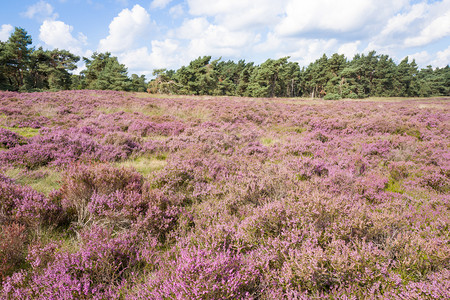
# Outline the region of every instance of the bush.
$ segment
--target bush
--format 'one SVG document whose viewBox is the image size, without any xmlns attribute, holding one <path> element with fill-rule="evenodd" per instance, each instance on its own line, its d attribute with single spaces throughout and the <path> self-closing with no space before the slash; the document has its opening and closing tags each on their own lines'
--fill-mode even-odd
<svg viewBox="0 0 450 300">
<path fill-rule="evenodd" d="M 111 195 L 117 192 L 126 193 L 140 193 L 142 186 L 142 176 L 134 170 L 122 168 L 116 168 L 107 164 L 97 164 L 95 165 L 80 165 L 72 166 L 68 171 L 65 177 L 61 188 L 62 206 L 68 213 L 73 215 L 75 221 L 82 225 L 90 221 L 93 216 L 92 213 L 97 210 L 95 203 L 105 201 L 98 198 L 104 195 Z M 93 195 L 95 200 L 93 204 L 89 204 Z M 116 197 L 121 195 L 125 195 L 118 193 Z"/>
<path fill-rule="evenodd" d="M 17 145 L 19 145 L 25 143 L 25 142 L 24 138 L 17 134 L 9 130 L 0 127 L 0 146 L 3 146 L 7 148 L 11 148 Z"/>
<path fill-rule="evenodd" d="M 332 93 L 327 93 L 329 94 L 325 95 L 323 99 L 326 100 L 338 100 L 342 99 L 342 98 L 340 94 Z"/>
<path fill-rule="evenodd" d="M 139 299 L 166 299 L 164 298 L 176 299 L 246 299 L 258 291 L 259 271 L 253 268 L 247 266 L 242 255 L 235 254 L 228 250 L 222 251 L 214 251 L 197 248 L 185 248 L 178 254 L 170 272 L 162 272 L 148 281 L 137 293 Z"/>
<path fill-rule="evenodd" d="M 25 257 L 24 255 L 26 248 L 27 232 L 26 234 L 25 226 L 17 223 L 12 223 L 5 225 L 0 225 L 0 279 L 4 279 L 8 275 L 15 271 L 22 262 L 24 262 Z"/>
<path fill-rule="evenodd" d="M 81 246 L 79 250 L 73 253 L 61 249 L 56 245 L 32 248 L 28 257 L 30 264 L 35 268 L 14 275 L 6 281 L 1 296 L 7 299 L 15 298 L 17 294 L 24 299 L 118 299 L 121 288 L 126 284 L 129 275 L 138 263 L 136 256 L 135 239 L 130 235 L 112 237 L 111 231 L 101 227 L 93 226 L 89 230 L 81 233 Z M 50 253 L 54 253 L 52 258 L 48 257 Z"/>
<path fill-rule="evenodd" d="M 0 223 L 13 221 L 22 224 L 33 227 L 46 223 L 50 223 L 57 217 L 60 212 L 60 208 L 54 203 L 43 195 L 28 187 L 24 187 L 20 185 L 16 184 L 9 180 L 0 180 Z"/>
</svg>

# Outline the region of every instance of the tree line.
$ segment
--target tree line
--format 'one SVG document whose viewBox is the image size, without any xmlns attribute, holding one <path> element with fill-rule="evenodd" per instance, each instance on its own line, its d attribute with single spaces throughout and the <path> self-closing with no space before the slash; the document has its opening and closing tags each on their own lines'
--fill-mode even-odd
<svg viewBox="0 0 450 300">
<path fill-rule="evenodd" d="M 330 57 L 324 55 L 306 67 L 300 67 L 298 63 L 289 61 L 289 57 L 270 59 L 259 65 L 244 60 L 232 61 L 212 60 L 211 56 L 200 57 L 177 70 L 157 69 L 153 71 L 154 79 L 147 83 L 145 76 L 133 74 L 129 77 L 125 66 L 109 53 L 94 53 L 90 58 L 82 57 L 86 68 L 78 74 L 72 74 L 81 58 L 65 50 L 48 50 L 31 48 L 32 40 L 24 29 L 17 27 L 6 42 L 0 42 L 0 90 L 30 91 L 73 89 L 90 89 L 132 91 L 171 94 L 220 95 L 256 97 L 308 97 L 330 99 L 353 98 L 362 98 L 374 96 L 389 97 L 411 97 L 450 96 L 450 66 L 434 69 L 430 66 L 420 70 L 414 60 L 410 61 L 407 56 L 398 64 L 387 55 L 380 55 L 373 51 L 366 54 L 357 54 L 350 60 L 343 55 L 334 54 Z"/>
<path fill-rule="evenodd" d="M 374 51 L 367 54 L 356 54 L 352 60 L 348 60 L 344 55 L 334 54 L 328 58 L 325 54 L 320 58 L 306 67 L 300 68 L 297 62 L 290 62 L 288 56 L 275 60 L 270 58 L 260 65 L 242 60 L 237 62 L 216 60 L 211 61 L 211 56 L 200 57 L 175 71 L 163 69 L 154 70 L 155 79 L 149 82 L 149 91 L 155 93 L 189 94 L 200 95 L 226 95 L 256 97 L 308 97 L 329 99 L 377 97 L 415 97 L 450 96 L 450 67 L 432 69 L 431 65 L 420 70 L 414 60 L 410 62 L 407 56 L 398 65 L 387 55 L 379 55 Z"/>
<path fill-rule="evenodd" d="M 21 91 L 25 92 L 32 91 L 55 90 L 82 89 L 117 90 L 128 91 L 146 91 L 147 87 L 145 76 L 132 75 L 128 78 L 127 69 L 124 65 L 119 63 L 117 58 L 108 53 L 95 53 L 89 58 L 83 57 L 86 68 L 78 74 L 71 74 L 77 67 L 80 57 L 73 54 L 66 50 L 44 50 L 41 46 L 37 49 L 30 47 L 32 39 L 24 29 L 16 27 L 14 31 L 6 42 L 0 42 L 0 90 Z"/>
</svg>

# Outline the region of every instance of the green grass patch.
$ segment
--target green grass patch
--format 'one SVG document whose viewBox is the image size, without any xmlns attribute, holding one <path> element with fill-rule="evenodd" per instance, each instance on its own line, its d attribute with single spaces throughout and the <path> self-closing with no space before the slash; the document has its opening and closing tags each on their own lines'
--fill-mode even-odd
<svg viewBox="0 0 450 300">
<path fill-rule="evenodd" d="M 147 157 L 143 156 L 117 163 L 118 166 L 123 167 L 129 167 L 133 168 L 145 177 L 146 176 L 165 167 L 167 163 L 165 154 L 159 154 L 154 157 Z"/>
<path fill-rule="evenodd" d="M 260 140 L 261 144 L 268 147 L 271 146 L 276 145 L 274 144 L 279 144 L 280 142 L 280 140 L 276 138 L 264 137 L 263 136 Z"/>
<path fill-rule="evenodd" d="M 149 104 L 143 105 L 129 105 L 114 107 L 102 107 L 98 108 L 98 112 L 99 111 L 106 114 L 113 114 L 118 112 L 135 113 L 141 113 L 147 116 L 161 116 L 164 114 L 164 110 L 160 107 L 154 104 L 150 103 Z"/>
<path fill-rule="evenodd" d="M 400 181 L 393 179 L 395 178 L 390 177 L 386 186 L 384 190 L 388 192 L 391 192 L 403 194 L 405 192 L 400 182 Z"/>
<path fill-rule="evenodd" d="M 264 137 L 260 139 L 261 144 L 265 146 L 270 146 L 274 144 L 275 142 L 272 138 Z"/>
<path fill-rule="evenodd" d="M 62 175 L 57 171 L 46 168 L 43 168 L 31 171 L 27 171 L 23 169 L 17 168 L 14 168 L 6 170 L 5 175 L 15 180 L 20 184 L 26 186 L 30 187 L 37 191 L 47 195 L 53 190 L 61 188 L 61 183 Z"/>
<path fill-rule="evenodd" d="M 208 121 L 212 119 L 212 111 L 206 108 L 197 108 L 186 110 L 188 109 L 173 108 L 169 108 L 167 112 L 168 112 L 169 115 L 173 115 L 174 116 L 178 119 L 186 121 L 197 121 L 204 122 Z"/>
<path fill-rule="evenodd" d="M 150 141 L 148 140 L 155 141 L 164 141 L 169 139 L 171 137 L 169 136 L 163 135 L 151 134 L 151 135 L 143 137 L 142 139 L 145 141 Z"/>
<path fill-rule="evenodd" d="M 272 128 L 275 132 L 295 132 L 300 134 L 306 131 L 307 131 L 307 129 L 299 126 L 281 126 L 277 125 Z"/>
<path fill-rule="evenodd" d="M 23 127 L 19 128 L 15 127 L 11 127 L 1 126 L 4 128 L 11 131 L 16 133 L 26 138 L 29 138 L 35 136 L 39 134 L 39 129 L 28 127 Z"/>
</svg>

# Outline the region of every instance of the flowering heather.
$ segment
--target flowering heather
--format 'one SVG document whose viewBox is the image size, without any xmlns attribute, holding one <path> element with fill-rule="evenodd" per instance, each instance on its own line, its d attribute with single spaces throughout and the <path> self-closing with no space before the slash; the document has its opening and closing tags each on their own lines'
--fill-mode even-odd
<svg viewBox="0 0 450 300">
<path fill-rule="evenodd" d="M 9 130 L 0 127 L 0 146 L 2 146 L 7 148 L 11 148 L 22 143 L 24 143 L 24 138 L 17 134 Z"/>
<path fill-rule="evenodd" d="M 145 94 L 87 90 L 37 93 L 0 92 L 0 299 L 445 299 L 450 298 L 450 233 L 449 99 L 359 100 L 323 101 L 319 100 L 206 97 L 159 98 Z M 49 184 L 47 174 L 61 174 L 55 189 L 46 196 L 26 185 Z"/>
</svg>

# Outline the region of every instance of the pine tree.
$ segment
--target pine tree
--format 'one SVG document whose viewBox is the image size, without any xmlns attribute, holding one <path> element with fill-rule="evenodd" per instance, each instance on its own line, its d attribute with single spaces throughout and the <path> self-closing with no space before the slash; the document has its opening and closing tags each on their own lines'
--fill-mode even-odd
<svg viewBox="0 0 450 300">
<path fill-rule="evenodd" d="M 124 65 L 119 63 L 117 57 L 112 57 L 110 52 L 100 53 L 95 52 L 91 57 L 91 59 L 83 57 L 87 68 L 80 73 L 84 76 L 84 86 L 89 89 L 112 90 L 128 91 L 131 87 L 131 82 L 127 75 L 127 69 Z"/>
<path fill-rule="evenodd" d="M 30 57 L 33 50 L 34 49 L 27 47 L 32 44 L 32 39 L 23 28 L 16 27 L 14 31 L 5 44 L 2 45 L 2 52 L 1 57 L 3 68 L 3 70 L 8 78 L 9 84 L 14 90 L 18 90 L 24 86 L 26 76 L 28 75 L 28 70 L 30 62 Z"/>
</svg>

